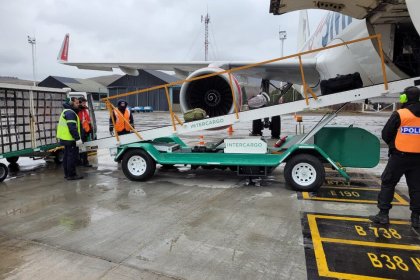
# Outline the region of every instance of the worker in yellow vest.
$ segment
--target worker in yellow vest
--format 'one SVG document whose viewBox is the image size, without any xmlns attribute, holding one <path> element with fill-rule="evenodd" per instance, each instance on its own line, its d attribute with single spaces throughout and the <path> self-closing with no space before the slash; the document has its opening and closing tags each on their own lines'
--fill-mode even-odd
<svg viewBox="0 0 420 280">
<path fill-rule="evenodd" d="M 78 157 L 78 151 L 77 144 L 81 143 L 81 126 L 77 111 L 79 107 L 79 101 L 76 97 L 72 97 L 71 99 L 63 104 L 64 109 L 61 113 L 57 128 L 56 138 L 60 140 L 60 144 L 64 146 L 64 155 L 63 162 L 64 174 L 65 174 L 64 178 L 68 180 L 76 180 L 81 179 L 84 177 L 76 174 L 76 168 Z"/>
<path fill-rule="evenodd" d="M 402 176 L 405 175 L 410 197 L 411 223 L 413 228 L 419 228 L 420 205 L 420 100 L 420 89 L 413 86 L 405 89 L 400 96 L 400 101 L 403 105 L 401 109 L 393 113 L 384 127 L 382 131 L 382 137 L 389 147 L 389 159 L 381 178 L 382 180 L 381 189 L 378 198 L 378 207 L 380 210 L 378 215 L 368 217 L 373 223 L 385 224 L 389 224 L 389 211 L 392 207 L 391 202 L 393 200 L 395 188 Z"/>
<path fill-rule="evenodd" d="M 114 110 L 113 115 L 114 113 L 115 129 L 112 120 L 112 118 L 110 118 L 110 122 L 109 129 L 111 135 L 114 135 L 114 130 L 119 134 L 117 135 L 122 135 L 130 133 L 131 131 L 130 124 L 134 129 L 134 125 L 133 116 L 130 111 L 127 107 L 127 102 L 123 100 L 119 100 L 117 104 L 117 109 Z"/>
</svg>

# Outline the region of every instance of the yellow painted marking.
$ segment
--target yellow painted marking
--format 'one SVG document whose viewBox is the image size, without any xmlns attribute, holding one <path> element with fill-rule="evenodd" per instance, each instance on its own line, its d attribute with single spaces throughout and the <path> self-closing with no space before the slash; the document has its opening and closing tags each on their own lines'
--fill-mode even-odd
<svg viewBox="0 0 420 280">
<path fill-rule="evenodd" d="M 339 201 L 352 202 L 361 203 L 359 202 L 365 203 L 374 204 L 378 202 L 375 200 L 366 200 L 338 198 L 317 197 L 311 197 L 308 192 L 302 192 L 302 195 L 303 199 L 310 200 L 332 201 Z M 394 196 L 394 198 L 398 201 L 396 202 L 392 202 L 391 204 L 395 205 L 408 206 L 409 204 L 406 200 L 397 193 L 395 191 Z M 336 189 L 348 189 L 359 190 L 376 191 L 380 191 L 380 189 L 359 188 L 349 188 L 343 187 L 345 188 L 337 187 L 329 187 L 329 186 L 325 188 Z"/>
<path fill-rule="evenodd" d="M 315 216 L 315 218 L 325 219 L 336 220 L 352 221 L 363 222 L 369 222 L 370 224 L 370 220 L 367 218 L 351 217 L 333 216 L 334 215 L 329 216 L 320 214 L 309 214 L 307 215 Z M 409 221 L 402 221 L 394 220 L 390 220 L 390 224 L 411 225 Z"/>
<path fill-rule="evenodd" d="M 367 276 L 355 274 L 342 273 L 338 272 L 333 272 L 329 270 L 324 250 L 321 242 L 331 242 L 351 244 L 347 242 L 360 242 L 358 241 L 344 240 L 328 238 L 321 238 L 317 224 L 316 219 L 318 218 L 322 219 L 341 220 L 364 222 L 371 222 L 366 218 L 347 217 L 333 216 L 329 216 L 317 214 L 307 214 L 308 222 L 312 238 L 314 249 L 316 262 L 319 276 L 329 277 L 341 279 L 359 280 L 388 279 L 391 278 L 383 278 Z M 391 220 L 389 224 L 395 224 L 408 225 L 411 224 L 407 221 L 399 221 Z M 383 243 L 367 242 L 363 243 L 370 243 L 374 244 L 374 247 L 387 247 L 394 248 L 389 246 L 377 246 L 377 244 L 381 244 Z M 391 244 L 385 244 L 388 245 L 395 246 L 420 247 L 420 246 L 415 246 Z M 357 244 L 353 245 L 371 246 L 372 245 Z M 419 250 L 410 248 L 409 250 Z M 338 240 L 342 241 L 344 242 L 338 242 Z"/>
<path fill-rule="evenodd" d="M 316 215 L 308 214 L 307 216 L 312 238 L 314 249 L 316 261 L 318 269 L 318 272 L 320 276 L 326 276 L 330 272 L 328 266 L 326 259 L 325 253 L 323 248 L 321 239 L 316 221 Z"/>
<path fill-rule="evenodd" d="M 350 240 L 345 239 L 327 238 L 321 238 L 322 243 L 323 242 L 336 243 L 354 245 L 365 246 L 374 247 L 389 248 L 407 250 L 420 250 L 420 246 L 416 245 L 409 245 L 397 244 L 381 243 L 364 241 Z"/>
<path fill-rule="evenodd" d="M 309 197 L 309 195 L 306 196 L 306 198 L 303 194 L 304 199 L 311 200 L 331 201 L 340 202 L 340 201 L 351 202 L 360 203 L 360 202 L 364 203 L 375 204 L 377 203 L 377 201 L 371 200 L 364 200 L 348 199 L 334 198 L 316 197 Z M 393 205 L 408 205 L 408 203 L 404 201 L 400 202 L 392 202 Z"/>
<path fill-rule="evenodd" d="M 358 190 L 375 191 L 380 191 L 380 188 L 374 188 L 358 187 L 354 187 L 338 186 L 328 186 L 324 188 L 331 189 L 341 189 Z"/>
<path fill-rule="evenodd" d="M 394 196 L 396 199 L 397 200 L 403 205 L 409 206 L 408 205 L 410 204 L 396 192 L 394 192 Z"/>
<path fill-rule="evenodd" d="M 381 183 L 381 181 L 376 178 L 372 177 L 374 178 L 353 178 L 353 181 L 364 181 L 377 182 Z M 342 183 L 340 182 L 345 182 L 344 180 L 338 180 L 338 178 L 342 179 L 340 178 L 342 177 L 326 177 L 325 180 L 328 181 L 338 182 Z"/>
</svg>

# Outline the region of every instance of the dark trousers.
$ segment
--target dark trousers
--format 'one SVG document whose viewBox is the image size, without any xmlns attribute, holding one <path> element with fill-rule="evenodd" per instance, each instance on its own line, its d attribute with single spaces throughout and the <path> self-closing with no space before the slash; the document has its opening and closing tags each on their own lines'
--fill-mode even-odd
<svg viewBox="0 0 420 280">
<path fill-rule="evenodd" d="M 124 135 L 132 133 L 129 131 L 123 130 L 120 132 L 118 132 L 118 135 Z"/>
<path fill-rule="evenodd" d="M 81 152 L 83 153 L 79 153 L 79 158 L 80 160 L 79 164 L 84 165 L 85 165 L 89 164 L 88 159 L 88 153 L 86 152 Z M 89 133 L 86 133 L 83 129 L 82 131 L 82 135 L 81 139 L 83 143 L 87 142 L 89 138 Z M 79 148 L 78 151 L 79 152 Z"/>
<path fill-rule="evenodd" d="M 76 168 L 78 157 L 78 149 L 75 142 L 64 145 L 64 152 L 63 165 L 65 177 L 71 177 L 76 176 Z"/>
<path fill-rule="evenodd" d="M 79 154 L 81 163 L 81 165 L 85 165 L 89 164 L 88 158 L 88 154 L 87 152 L 83 152 Z"/>
<path fill-rule="evenodd" d="M 396 152 L 391 154 L 386 167 L 381 177 L 382 181 L 381 188 L 378 198 L 378 208 L 384 210 L 388 210 L 392 208 L 391 202 L 393 200 L 395 188 L 403 175 L 405 175 L 410 197 L 410 210 L 420 214 L 420 155 L 406 154 Z"/>
</svg>

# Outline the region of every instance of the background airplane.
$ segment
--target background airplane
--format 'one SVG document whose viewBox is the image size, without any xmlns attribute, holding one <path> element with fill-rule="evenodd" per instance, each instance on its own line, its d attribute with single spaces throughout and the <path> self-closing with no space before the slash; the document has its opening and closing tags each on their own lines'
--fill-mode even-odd
<svg viewBox="0 0 420 280">
<path fill-rule="evenodd" d="M 392 81 L 420 75 L 420 15 L 415 12 L 420 10 L 420 0 L 408 0 L 388 1 L 384 0 L 370 1 L 358 0 L 354 1 L 336 0 L 323 1 L 303 0 L 271 0 L 270 13 L 281 14 L 296 10 L 313 8 L 331 10 L 320 23 L 314 34 L 307 39 L 307 17 L 301 14 L 298 40 L 302 44 L 299 51 L 309 50 L 382 33 L 383 49 L 385 55 L 387 78 Z M 378 47 L 375 40 L 371 40 L 323 51 L 302 57 L 306 81 L 317 94 L 323 94 L 320 84 L 332 91 L 340 91 L 340 84 L 351 83 L 355 73 L 359 73 L 361 82 L 365 86 L 383 83 Z M 112 71 L 113 68 L 118 68 L 128 75 L 137 75 L 139 69 L 174 71 L 178 76 L 190 78 L 255 63 L 255 61 L 226 61 L 166 62 L 112 63 L 68 62 L 68 54 L 69 38 L 66 34 L 58 59 L 60 63 L 84 69 Z M 183 83 L 180 94 L 180 104 L 183 111 L 198 107 L 208 111 L 210 116 L 224 115 L 235 111 L 229 85 L 229 76 L 224 74 L 209 79 Z M 263 90 L 267 90 L 270 80 L 285 81 L 298 85 L 302 84 L 298 59 L 288 59 L 241 71 L 239 75 L 262 79 Z M 242 95 L 238 81 L 235 79 L 234 91 L 238 104 Z M 299 85 L 296 89 L 301 90 Z"/>
</svg>

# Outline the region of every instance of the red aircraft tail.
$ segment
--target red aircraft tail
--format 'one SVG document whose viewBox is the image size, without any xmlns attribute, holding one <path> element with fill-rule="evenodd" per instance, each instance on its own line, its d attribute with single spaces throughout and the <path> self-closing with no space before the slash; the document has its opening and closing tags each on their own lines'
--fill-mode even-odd
<svg viewBox="0 0 420 280">
<path fill-rule="evenodd" d="M 69 39 L 69 34 L 67 33 L 64 38 L 61 48 L 58 55 L 57 60 L 61 62 L 66 62 L 68 61 L 68 57 Z"/>
</svg>

